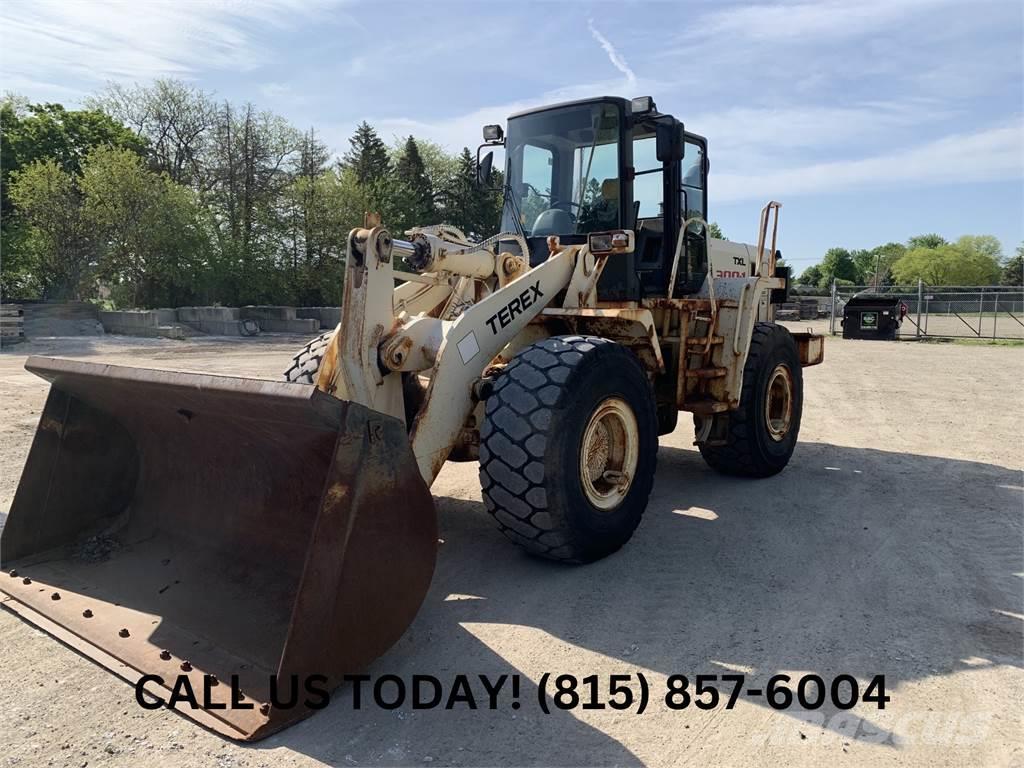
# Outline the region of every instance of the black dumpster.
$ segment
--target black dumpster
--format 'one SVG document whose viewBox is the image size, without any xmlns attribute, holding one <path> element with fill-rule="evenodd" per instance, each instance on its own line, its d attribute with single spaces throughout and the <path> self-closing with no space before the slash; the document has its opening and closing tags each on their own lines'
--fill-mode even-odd
<svg viewBox="0 0 1024 768">
<path fill-rule="evenodd" d="M 843 338 L 861 339 L 892 340 L 897 338 L 900 326 L 907 309 L 900 298 L 882 295 L 858 295 L 853 297 L 846 303 L 842 322 Z"/>
</svg>

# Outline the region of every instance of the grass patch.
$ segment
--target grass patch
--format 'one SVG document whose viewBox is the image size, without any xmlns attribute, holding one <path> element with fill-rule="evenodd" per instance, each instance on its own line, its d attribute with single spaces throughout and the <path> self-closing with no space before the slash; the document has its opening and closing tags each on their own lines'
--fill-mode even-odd
<svg viewBox="0 0 1024 768">
<path fill-rule="evenodd" d="M 995 346 L 1018 347 L 1024 347 L 1024 339 L 962 338 L 922 337 L 919 341 L 924 343 L 941 344 L 953 344 L 971 346 Z"/>
</svg>

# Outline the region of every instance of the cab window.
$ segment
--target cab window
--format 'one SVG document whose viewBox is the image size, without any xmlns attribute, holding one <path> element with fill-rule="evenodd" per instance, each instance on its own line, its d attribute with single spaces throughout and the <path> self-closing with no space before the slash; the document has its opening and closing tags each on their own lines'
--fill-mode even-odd
<svg viewBox="0 0 1024 768">
<path fill-rule="evenodd" d="M 635 170 L 634 187 L 634 204 L 638 210 L 637 219 L 662 217 L 663 213 L 663 180 L 662 165 L 656 158 L 656 147 L 654 135 L 636 139 L 633 144 L 633 165 Z"/>
<path fill-rule="evenodd" d="M 531 144 L 524 144 L 522 148 L 522 171 L 523 193 L 521 206 L 523 222 L 532 223 L 541 212 L 549 208 L 552 192 L 553 162 L 553 152 L 549 149 Z"/>
<path fill-rule="evenodd" d="M 705 204 L 705 184 L 704 171 L 705 167 L 703 147 L 697 143 L 687 142 L 681 170 L 682 188 L 684 199 L 682 207 L 684 218 L 691 218 L 697 216 L 704 218 L 706 213 Z"/>
</svg>

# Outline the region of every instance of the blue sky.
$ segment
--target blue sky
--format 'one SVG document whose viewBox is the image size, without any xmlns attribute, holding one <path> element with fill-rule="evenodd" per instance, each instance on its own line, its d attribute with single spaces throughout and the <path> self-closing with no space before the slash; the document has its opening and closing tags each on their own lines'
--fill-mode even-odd
<svg viewBox="0 0 1024 768">
<path fill-rule="evenodd" d="M 731 239 L 755 241 L 759 207 L 771 197 L 783 202 L 779 245 L 798 270 L 815 262 L 830 246 L 866 247 L 932 230 L 952 239 L 966 233 L 996 235 L 1009 254 L 1024 237 L 1024 4 L 1015 1 L 881 0 L 755 3 L 749 2 L 352 3 L 330 0 L 184 0 L 125 2 L 6 0 L 0 6 L 0 89 L 73 106 L 111 81 L 142 82 L 165 76 L 182 78 L 232 101 L 247 101 L 283 114 L 300 127 L 315 126 L 334 151 L 343 152 L 354 124 L 365 118 L 387 139 L 411 133 L 456 148 L 479 143 L 480 126 L 532 105 L 593 95 L 653 95 L 660 107 L 710 139 L 710 213 Z"/>
</svg>

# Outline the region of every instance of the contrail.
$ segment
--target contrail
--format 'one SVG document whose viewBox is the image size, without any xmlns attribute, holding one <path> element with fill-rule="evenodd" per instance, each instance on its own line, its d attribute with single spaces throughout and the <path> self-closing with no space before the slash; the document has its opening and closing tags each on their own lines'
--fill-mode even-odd
<svg viewBox="0 0 1024 768">
<path fill-rule="evenodd" d="M 601 46 L 607 54 L 611 64 L 626 76 L 630 86 L 634 86 L 637 81 L 636 75 L 625 60 L 619 53 L 612 44 L 594 25 L 592 19 L 588 19 L 588 27 L 593 37 Z"/>
</svg>

